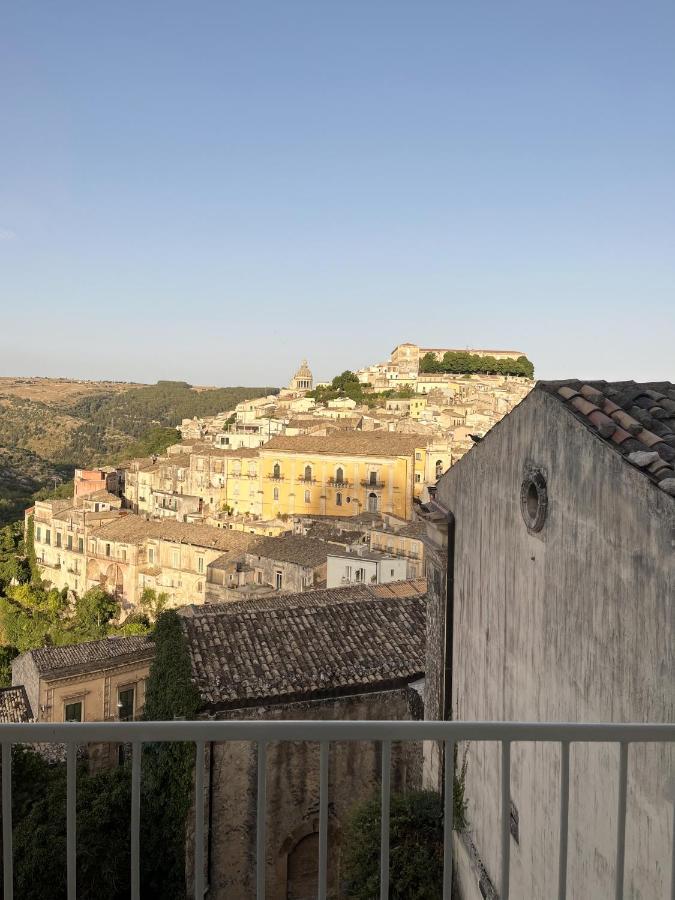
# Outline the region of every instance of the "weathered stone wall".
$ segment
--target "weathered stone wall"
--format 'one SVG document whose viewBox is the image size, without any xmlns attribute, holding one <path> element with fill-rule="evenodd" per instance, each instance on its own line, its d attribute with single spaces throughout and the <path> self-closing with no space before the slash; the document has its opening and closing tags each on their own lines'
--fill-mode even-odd
<svg viewBox="0 0 675 900">
<path fill-rule="evenodd" d="M 276 572 L 282 572 L 282 584 L 281 589 L 285 591 L 301 592 L 313 586 L 320 577 L 322 572 L 325 579 L 325 564 L 314 569 L 309 566 L 304 566 L 294 562 L 280 561 L 265 557 L 261 557 L 249 552 L 246 556 L 247 562 L 257 570 L 262 570 L 262 582 L 276 587 Z"/>
<path fill-rule="evenodd" d="M 453 690 L 454 718 L 473 720 L 663 722 L 673 721 L 673 501 L 543 391 L 535 391 L 439 482 L 437 499 L 456 516 Z M 573 745 L 571 749 L 568 896 L 591 898 L 613 896 L 616 843 L 618 748 L 609 744 Z M 559 807 L 559 747 L 516 743 L 512 748 L 511 795 L 519 816 L 519 843 L 511 839 L 512 897 L 556 897 Z M 650 900 L 667 896 L 671 868 L 673 753 L 669 748 L 635 744 L 630 747 L 624 896 Z M 499 830 L 500 762 L 498 745 L 473 743 L 470 748 L 466 788 L 469 821 L 479 853 L 494 882 L 500 867 Z M 545 473 L 549 507 L 542 531 L 529 532 L 521 515 L 520 494 L 525 471 L 534 467 Z M 427 670 L 427 681 L 440 677 L 432 658 Z"/>
<path fill-rule="evenodd" d="M 207 819 L 209 801 L 211 810 L 209 897 L 215 900 L 248 900 L 255 895 L 257 764 L 256 746 L 242 742 L 213 744 L 212 759 L 207 767 Z M 311 865 L 315 856 L 314 837 L 318 832 L 319 798 L 319 745 L 301 742 L 269 743 L 267 751 L 267 897 L 271 900 L 287 900 L 287 880 L 302 871 L 309 857 L 309 882 L 316 868 Z M 329 760 L 329 880 L 331 897 L 336 897 L 342 876 L 340 871 L 341 835 L 353 805 L 373 795 L 380 783 L 380 745 L 373 742 L 332 742 Z M 273 707 L 238 710 L 228 714 L 229 718 L 281 719 L 380 720 L 422 718 L 423 710 L 419 695 L 411 687 L 389 691 Z M 421 787 L 422 772 L 421 744 L 411 743 L 392 746 L 392 791 Z M 293 889 L 302 897 L 302 885 L 296 882 Z M 316 896 L 316 887 L 309 884 L 310 896 Z"/>
<path fill-rule="evenodd" d="M 450 716 L 445 701 L 445 638 L 447 583 L 447 524 L 441 521 L 435 523 L 430 521 L 427 525 L 427 533 L 424 541 L 425 573 L 427 584 L 427 614 L 425 680 L 425 719 L 430 720 L 442 720 Z M 443 784 L 443 755 L 441 743 L 428 741 L 424 743 L 424 785 L 426 789 L 441 791 Z"/>
</svg>

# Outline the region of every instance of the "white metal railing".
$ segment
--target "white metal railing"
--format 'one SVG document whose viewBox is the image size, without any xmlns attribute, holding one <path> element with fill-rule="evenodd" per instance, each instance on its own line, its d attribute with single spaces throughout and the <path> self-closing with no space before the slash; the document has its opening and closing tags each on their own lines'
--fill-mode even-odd
<svg viewBox="0 0 675 900">
<path fill-rule="evenodd" d="M 623 898 L 628 752 L 630 743 L 675 743 L 675 724 L 614 724 L 394 721 L 195 721 L 165 722 L 49 723 L 0 724 L 0 741 L 2 745 L 2 821 L 4 900 L 13 899 L 11 747 L 13 743 L 66 743 L 67 751 L 66 833 L 67 837 L 67 900 L 76 900 L 76 757 L 78 745 L 97 742 L 132 743 L 132 768 L 130 823 L 132 900 L 140 900 L 140 800 L 142 743 L 188 741 L 196 744 L 195 783 L 195 839 L 194 870 L 195 898 L 204 895 L 204 754 L 206 742 L 246 741 L 256 743 L 258 763 L 256 821 L 257 835 L 256 900 L 265 899 L 266 797 L 267 743 L 273 741 L 306 741 L 320 744 L 318 900 L 327 899 L 329 743 L 333 741 L 380 741 L 382 765 L 380 877 L 380 900 L 387 900 L 389 893 L 389 822 L 391 771 L 391 745 L 393 741 L 438 741 L 444 743 L 445 769 L 443 872 L 443 899 L 451 899 L 454 762 L 454 748 L 458 741 L 489 741 L 501 743 L 501 868 L 499 890 L 500 900 L 508 900 L 510 868 L 510 759 L 512 742 L 555 742 L 561 744 L 560 825 L 558 865 L 558 900 L 566 899 L 569 792 L 569 743 L 617 743 L 620 747 L 618 818 L 616 841 L 615 899 Z M 675 898 L 675 839 L 674 835 L 671 895 Z"/>
</svg>

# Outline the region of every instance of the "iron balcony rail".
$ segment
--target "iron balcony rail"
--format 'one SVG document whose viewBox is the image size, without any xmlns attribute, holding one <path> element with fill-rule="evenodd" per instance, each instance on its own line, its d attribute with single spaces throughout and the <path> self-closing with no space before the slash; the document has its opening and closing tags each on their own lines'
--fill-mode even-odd
<svg viewBox="0 0 675 900">
<path fill-rule="evenodd" d="M 444 797 L 443 900 L 452 900 L 453 765 L 455 744 L 460 741 L 492 741 L 501 743 L 500 839 L 501 845 L 500 900 L 509 899 L 510 857 L 510 758 L 512 742 L 559 742 L 561 757 L 560 802 L 560 830 L 558 864 L 558 900 L 566 899 L 569 798 L 569 743 L 617 743 L 620 753 L 615 878 L 615 900 L 623 898 L 628 760 L 628 748 L 631 743 L 675 743 L 675 724 L 613 724 L 403 721 L 195 721 L 157 722 L 33 723 L 0 725 L 2 752 L 2 829 L 4 900 L 13 899 L 12 798 L 11 749 L 13 743 L 61 743 L 67 746 L 66 847 L 68 900 L 76 900 L 76 766 L 78 745 L 97 742 L 132 743 L 132 768 L 130 818 L 131 864 L 131 899 L 140 900 L 140 799 L 142 743 L 192 741 L 196 746 L 195 781 L 195 828 L 194 879 L 196 899 L 204 897 L 204 754 L 206 742 L 247 741 L 256 743 L 258 761 L 256 815 L 256 900 L 265 900 L 266 796 L 267 743 L 273 741 L 306 741 L 320 744 L 318 900 L 327 899 L 329 744 L 333 741 L 380 741 L 382 766 L 380 868 L 380 900 L 389 898 L 389 826 L 391 778 L 391 745 L 393 741 L 443 741 L 446 791 Z M 675 897 L 675 864 L 671 876 L 671 895 Z M 675 835 L 672 854 L 675 862 Z"/>
</svg>

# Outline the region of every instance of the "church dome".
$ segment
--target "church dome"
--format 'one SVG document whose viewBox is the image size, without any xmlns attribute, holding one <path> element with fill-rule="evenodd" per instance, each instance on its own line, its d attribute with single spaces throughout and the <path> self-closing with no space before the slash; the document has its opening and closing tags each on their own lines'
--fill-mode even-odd
<svg viewBox="0 0 675 900">
<path fill-rule="evenodd" d="M 290 389 L 298 391 L 303 390 L 311 390 L 313 386 L 313 376 L 306 359 L 303 359 L 289 386 Z"/>
</svg>

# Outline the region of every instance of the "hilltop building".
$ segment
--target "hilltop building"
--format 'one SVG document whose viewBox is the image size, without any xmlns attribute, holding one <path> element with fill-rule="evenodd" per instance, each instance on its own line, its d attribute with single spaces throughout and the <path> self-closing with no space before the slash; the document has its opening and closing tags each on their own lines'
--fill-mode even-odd
<svg viewBox="0 0 675 900">
<path fill-rule="evenodd" d="M 426 354 L 430 353 L 440 360 L 446 352 L 461 352 L 479 356 L 491 356 L 497 359 L 516 359 L 525 355 L 522 351 L 514 350 L 493 350 L 469 348 L 435 348 L 421 347 L 413 343 L 408 342 L 396 346 L 390 356 L 390 365 L 397 368 L 399 372 L 414 375 L 418 375 L 420 361 Z"/>
</svg>

